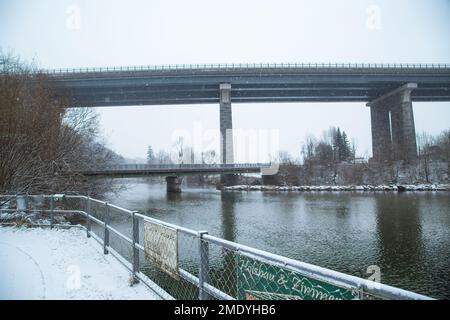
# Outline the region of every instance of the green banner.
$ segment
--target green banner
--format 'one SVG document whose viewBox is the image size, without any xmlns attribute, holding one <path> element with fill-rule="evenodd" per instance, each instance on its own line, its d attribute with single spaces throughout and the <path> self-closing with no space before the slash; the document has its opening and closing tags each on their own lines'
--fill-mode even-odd
<svg viewBox="0 0 450 320">
<path fill-rule="evenodd" d="M 238 285 L 238 299 L 243 300 L 352 300 L 358 298 L 358 291 L 342 287 L 306 276 L 300 273 L 278 266 L 266 263 L 260 261 L 244 255 L 237 255 Z"/>
</svg>

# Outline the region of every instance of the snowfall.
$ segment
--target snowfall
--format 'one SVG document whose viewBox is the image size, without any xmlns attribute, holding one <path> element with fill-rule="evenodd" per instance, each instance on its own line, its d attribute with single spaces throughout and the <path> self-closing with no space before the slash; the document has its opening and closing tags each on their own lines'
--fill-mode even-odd
<svg viewBox="0 0 450 320">
<path fill-rule="evenodd" d="M 153 291 L 141 283 L 130 286 L 130 272 L 112 256 L 103 254 L 103 248 L 92 238 L 87 238 L 85 232 L 79 228 L 63 229 L 56 229 L 0 227 L 0 296 L 0 300 L 15 299 L 160 299 Z"/>
</svg>

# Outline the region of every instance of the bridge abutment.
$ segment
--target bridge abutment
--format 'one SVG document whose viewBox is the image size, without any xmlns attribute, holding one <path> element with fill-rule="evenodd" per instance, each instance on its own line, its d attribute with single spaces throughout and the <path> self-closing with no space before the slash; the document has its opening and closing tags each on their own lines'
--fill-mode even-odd
<svg viewBox="0 0 450 320">
<path fill-rule="evenodd" d="M 167 188 L 167 192 L 174 193 L 181 193 L 181 188 L 182 178 L 178 176 L 167 176 L 166 179 Z"/>
<path fill-rule="evenodd" d="M 411 92 L 417 87 L 417 83 L 409 83 L 382 96 L 366 104 L 371 108 L 371 123 L 372 141 L 373 159 L 377 161 L 389 159 L 398 160 L 414 160 L 417 156 L 416 138 L 414 120 L 412 105 Z"/>
</svg>

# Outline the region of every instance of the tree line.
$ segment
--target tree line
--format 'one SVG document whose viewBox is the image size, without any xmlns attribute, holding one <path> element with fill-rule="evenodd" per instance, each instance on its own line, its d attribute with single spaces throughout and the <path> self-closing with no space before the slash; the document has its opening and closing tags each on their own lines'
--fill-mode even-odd
<svg viewBox="0 0 450 320">
<path fill-rule="evenodd" d="M 355 145 L 350 143 L 346 132 L 338 127 L 330 127 L 323 135 L 323 136 L 320 140 L 313 136 L 308 136 L 304 144 L 302 145 L 301 152 L 304 162 L 316 162 L 321 163 L 336 162 L 349 161 L 354 159 L 356 151 Z"/>
<path fill-rule="evenodd" d="M 178 137 L 173 144 L 171 153 L 161 150 L 155 153 L 151 145 L 148 146 L 147 151 L 147 164 L 191 164 L 196 163 L 199 161 L 203 164 L 213 164 L 219 162 L 219 154 L 213 149 L 207 150 L 200 153 L 195 154 L 193 148 L 186 143 L 183 137 Z"/>
</svg>

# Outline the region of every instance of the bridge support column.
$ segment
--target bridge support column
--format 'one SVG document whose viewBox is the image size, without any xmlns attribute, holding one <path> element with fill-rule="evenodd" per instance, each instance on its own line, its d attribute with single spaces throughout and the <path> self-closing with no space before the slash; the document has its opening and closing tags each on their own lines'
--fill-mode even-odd
<svg viewBox="0 0 450 320">
<path fill-rule="evenodd" d="M 221 152 L 221 163 L 233 163 L 233 145 L 232 122 L 231 93 L 231 84 L 227 83 L 221 83 L 220 86 L 220 120 L 221 146 L 220 144 Z"/>
<path fill-rule="evenodd" d="M 220 148 L 221 152 L 220 157 L 221 163 L 226 164 L 234 164 L 233 146 L 232 117 L 231 94 L 231 83 L 221 83 L 219 87 L 220 93 L 220 135 L 221 133 L 220 142 Z M 235 184 L 237 179 L 236 175 L 230 174 L 221 174 L 221 184 L 226 185 L 230 185 Z"/>
<path fill-rule="evenodd" d="M 417 151 L 415 130 L 411 94 L 412 90 L 418 87 L 416 83 L 409 83 L 366 104 L 371 108 L 371 123 L 372 141 L 373 159 L 377 161 L 389 159 L 398 160 L 414 160 L 417 156 Z"/>
<path fill-rule="evenodd" d="M 181 193 L 181 188 L 182 178 L 181 178 L 177 176 L 167 176 L 166 178 L 167 188 L 167 192 L 176 193 Z"/>
<path fill-rule="evenodd" d="M 371 120 L 372 147 L 373 159 L 378 160 L 382 160 L 391 153 L 391 140 L 390 117 L 390 113 L 388 109 L 384 106 L 376 106 L 378 107 L 370 106 Z"/>
</svg>

